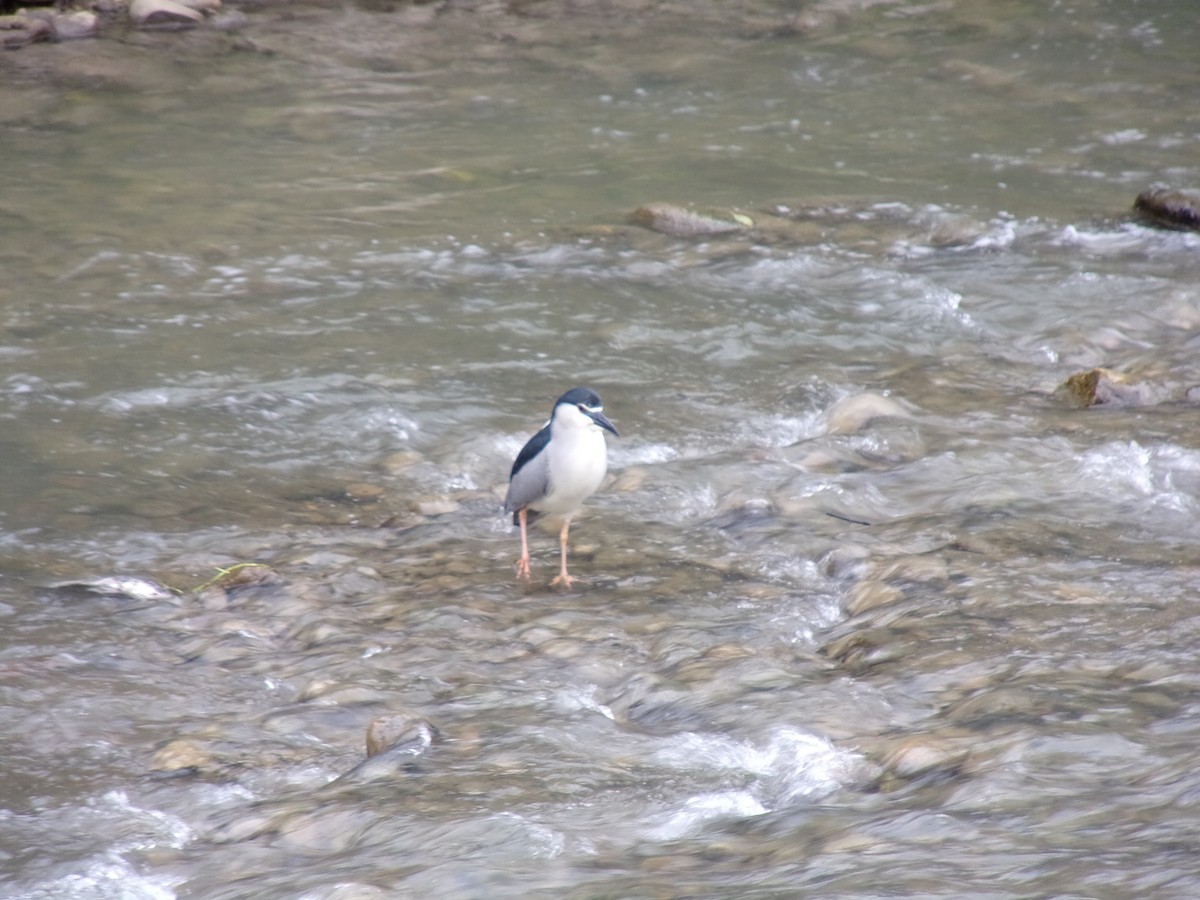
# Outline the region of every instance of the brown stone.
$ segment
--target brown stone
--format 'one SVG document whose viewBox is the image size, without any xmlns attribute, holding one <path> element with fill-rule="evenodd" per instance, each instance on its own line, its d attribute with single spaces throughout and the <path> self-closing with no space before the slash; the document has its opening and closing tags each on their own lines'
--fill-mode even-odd
<svg viewBox="0 0 1200 900">
<path fill-rule="evenodd" d="M 1179 229 L 1200 230 L 1200 190 L 1189 190 L 1162 188 L 1156 188 L 1141 192 L 1134 201 L 1134 209 L 1141 217 L 1156 224 Z"/>
</svg>

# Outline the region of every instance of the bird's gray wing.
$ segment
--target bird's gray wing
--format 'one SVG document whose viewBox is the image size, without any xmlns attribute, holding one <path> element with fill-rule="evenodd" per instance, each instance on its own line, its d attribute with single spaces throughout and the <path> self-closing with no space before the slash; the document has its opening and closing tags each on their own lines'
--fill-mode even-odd
<svg viewBox="0 0 1200 900">
<path fill-rule="evenodd" d="M 549 467 L 547 454 L 542 451 L 549 436 L 547 427 L 541 431 L 528 442 L 518 456 L 510 477 L 510 482 L 504 505 L 505 511 L 514 513 L 545 496 L 549 488 Z"/>
</svg>

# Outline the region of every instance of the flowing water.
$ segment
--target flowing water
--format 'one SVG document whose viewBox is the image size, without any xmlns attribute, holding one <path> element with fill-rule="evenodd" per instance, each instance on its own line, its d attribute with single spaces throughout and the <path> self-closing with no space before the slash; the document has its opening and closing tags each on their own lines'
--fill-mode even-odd
<svg viewBox="0 0 1200 900">
<path fill-rule="evenodd" d="M 1195 897 L 1200 891 L 1196 840 L 1200 731 L 1200 428 L 1197 423 L 1200 237 L 1140 225 L 1127 211 L 1150 184 L 1200 185 L 1196 10 L 1190 2 L 630 3 L 249 7 L 243 27 L 29 47 L 0 59 L 0 221 L 4 221 L 0 401 L 0 895 L 13 898 L 740 897 Z M 554 590 L 555 538 L 536 532 L 532 584 L 513 581 L 518 538 L 499 510 L 511 459 L 562 391 L 580 383 L 598 388 L 622 436 L 609 442 L 612 477 L 572 530 L 574 590 Z M 656 202 L 729 212 L 754 228 L 707 236 L 665 235 L 630 221 L 635 207 Z M 1081 409 L 1060 388 L 1070 375 L 1102 364 L 1135 375 L 1148 402 Z M 388 750 L 366 759 L 368 728 Z"/>
</svg>

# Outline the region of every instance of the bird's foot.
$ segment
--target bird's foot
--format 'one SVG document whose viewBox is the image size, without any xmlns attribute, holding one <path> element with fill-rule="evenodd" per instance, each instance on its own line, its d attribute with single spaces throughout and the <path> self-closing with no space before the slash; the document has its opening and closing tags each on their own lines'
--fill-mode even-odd
<svg viewBox="0 0 1200 900">
<path fill-rule="evenodd" d="M 531 579 L 531 572 L 530 561 L 526 556 L 517 561 L 517 579 L 527 581 Z"/>
<path fill-rule="evenodd" d="M 573 586 L 577 579 L 565 573 L 561 573 L 550 582 L 552 587 L 562 586 L 565 589 L 569 589 Z"/>
</svg>

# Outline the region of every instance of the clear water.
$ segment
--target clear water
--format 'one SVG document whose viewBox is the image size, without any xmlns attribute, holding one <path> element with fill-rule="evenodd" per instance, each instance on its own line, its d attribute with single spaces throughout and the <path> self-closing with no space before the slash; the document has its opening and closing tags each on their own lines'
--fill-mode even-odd
<svg viewBox="0 0 1200 900">
<path fill-rule="evenodd" d="M 11 85 L 1 101 L 0 602 L 0 892 L 11 897 L 382 897 L 1195 896 L 1194 832 L 1200 441 L 1188 389 L 1199 382 L 1200 238 L 1131 222 L 1132 197 L 1152 183 L 1200 184 L 1194 55 L 1200 24 L 1187 3 L 1074 3 L 629 4 L 564 13 L 555 3 L 508 15 L 496 9 L 252 11 L 245 31 L 209 42 L 200 34 L 30 47 L 1 59 Z M 533 586 L 512 582 L 518 540 L 498 511 L 509 463 L 561 390 L 583 382 L 600 389 L 623 438 L 609 444 L 613 479 L 572 532 L 577 590 L 553 591 L 554 538 L 535 535 Z M 629 224 L 634 207 L 653 202 L 742 211 L 764 230 L 706 240 L 673 238 Z M 1069 375 L 1100 364 L 1137 374 L 1159 402 L 1121 409 L 1075 409 L 1058 389 Z M 388 714 L 429 722 L 438 736 L 363 763 L 368 723 Z M 153 579 L 173 591 L 104 593 L 57 585 L 112 577 Z M 68 73 L 58 81 L 22 75 L 41 59 Z M 241 586 L 203 586 L 240 562 Z"/>
</svg>

